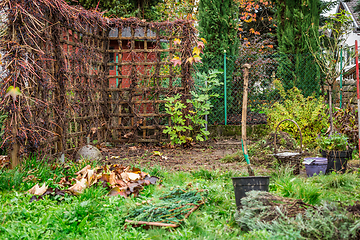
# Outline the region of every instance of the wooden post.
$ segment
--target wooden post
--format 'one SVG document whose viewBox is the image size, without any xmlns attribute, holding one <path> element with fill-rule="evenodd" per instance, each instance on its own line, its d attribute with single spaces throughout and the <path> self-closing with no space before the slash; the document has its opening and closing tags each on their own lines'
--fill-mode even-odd
<svg viewBox="0 0 360 240">
<path fill-rule="evenodd" d="M 243 97 L 242 116 L 242 140 L 243 152 L 245 159 L 247 163 L 247 167 L 249 175 L 250 176 L 255 176 L 253 169 L 251 168 L 249 156 L 248 155 L 246 141 L 247 141 L 246 134 L 246 128 L 247 108 L 248 89 L 249 71 L 249 70 L 251 66 L 252 65 L 246 64 L 243 65 L 244 69 L 244 90 Z"/>
<path fill-rule="evenodd" d="M 12 130 L 12 139 L 11 150 L 8 154 L 10 158 L 11 163 L 10 168 L 15 168 L 16 166 L 20 164 L 19 152 L 20 150 L 20 145 L 17 139 L 18 127 L 17 122 L 18 124 L 18 121 L 16 111 L 17 107 L 15 107 L 15 111 L 14 112 L 10 112 L 9 117 L 10 118 L 6 121 L 7 125 L 11 124 L 12 122 L 12 126 L 10 125 Z M 17 39 L 17 32 L 15 27 L 14 24 L 9 22 L 9 32 L 12 33 L 12 41 L 14 42 L 18 42 Z M 12 64 L 11 65 L 9 69 L 9 76 L 16 71 L 17 67 L 16 65 Z M 10 120 L 12 115 L 14 117 L 13 121 L 8 121 Z"/>
<path fill-rule="evenodd" d="M 243 65 L 244 69 L 244 91 L 243 96 L 242 115 L 242 136 L 244 147 L 244 154 L 248 155 L 247 151 L 246 142 L 246 125 L 247 111 L 247 107 L 248 89 L 248 80 L 249 74 L 250 64 L 245 64 Z"/>
<path fill-rule="evenodd" d="M 11 167 L 12 169 L 16 167 L 16 166 L 20 164 L 19 154 L 20 146 L 17 140 L 17 126 L 16 122 L 18 121 L 14 121 L 13 123 L 12 130 L 12 148 L 10 154 L 11 163 Z M 16 119 L 16 114 L 14 114 L 15 116 Z"/>
</svg>

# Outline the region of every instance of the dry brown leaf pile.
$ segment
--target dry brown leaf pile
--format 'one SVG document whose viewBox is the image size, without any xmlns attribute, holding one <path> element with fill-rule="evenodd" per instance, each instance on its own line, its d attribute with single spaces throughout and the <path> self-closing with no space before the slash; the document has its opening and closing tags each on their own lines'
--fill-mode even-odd
<svg viewBox="0 0 360 240">
<path fill-rule="evenodd" d="M 120 195 L 124 197 L 128 197 L 132 194 L 136 197 L 145 186 L 155 183 L 160 179 L 154 176 L 151 176 L 137 168 L 126 167 L 115 164 L 110 166 L 106 165 L 101 167 L 97 167 L 93 169 L 88 165 L 76 173 L 77 177 L 70 180 L 68 176 L 62 178 L 58 184 L 63 188 L 68 188 L 61 192 L 67 192 L 76 195 L 80 194 L 87 188 L 99 182 L 104 187 L 110 190 L 108 195 L 113 196 Z M 40 188 L 38 183 L 30 189 L 28 193 L 38 196 L 45 194 L 48 188 L 44 183 Z"/>
</svg>

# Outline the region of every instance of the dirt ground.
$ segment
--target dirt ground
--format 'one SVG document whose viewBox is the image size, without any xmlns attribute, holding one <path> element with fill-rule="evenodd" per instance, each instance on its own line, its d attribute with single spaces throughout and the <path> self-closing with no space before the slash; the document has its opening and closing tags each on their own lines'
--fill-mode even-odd
<svg viewBox="0 0 360 240">
<path fill-rule="evenodd" d="M 190 148 L 170 148 L 162 145 L 146 144 L 124 144 L 114 147 L 98 146 L 104 155 L 107 162 L 125 165 L 136 165 L 142 167 L 161 166 L 170 171 L 190 171 L 202 169 L 225 171 L 230 170 L 243 172 L 247 171 L 246 164 L 242 156 L 241 142 L 235 139 L 216 141 L 212 140 L 204 143 L 195 145 Z M 273 153 L 268 151 L 266 154 L 249 154 L 254 170 L 259 174 L 265 174 L 271 172 L 274 168 L 276 164 L 276 160 L 270 155 Z M 348 169 L 355 169 L 360 167 L 360 160 L 351 160 L 348 164 Z M 304 156 L 314 156 L 317 154 L 305 151 Z M 301 168 L 301 175 L 306 176 L 304 165 Z M 260 148 L 269 144 L 265 142 Z M 222 159 L 227 156 L 226 160 Z"/>
<path fill-rule="evenodd" d="M 225 140 L 217 142 L 213 141 L 200 145 L 196 145 L 190 148 L 170 148 L 159 145 L 147 144 L 130 144 L 120 145 L 116 147 L 102 147 L 100 148 L 107 161 L 111 163 L 116 163 L 124 165 L 129 165 L 152 166 L 159 165 L 169 170 L 180 171 L 187 171 L 201 169 L 237 170 L 246 169 L 244 163 L 236 161 L 235 162 L 227 163 L 220 160 L 226 156 L 234 154 L 241 150 L 241 142 L 234 140 Z"/>
</svg>

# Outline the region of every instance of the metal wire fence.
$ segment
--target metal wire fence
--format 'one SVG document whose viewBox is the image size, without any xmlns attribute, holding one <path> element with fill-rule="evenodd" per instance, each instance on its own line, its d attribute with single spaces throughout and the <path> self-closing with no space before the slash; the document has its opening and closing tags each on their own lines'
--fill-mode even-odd
<svg viewBox="0 0 360 240">
<path fill-rule="evenodd" d="M 211 69 L 223 70 L 223 74 L 218 75 L 219 81 L 225 83 L 221 86 L 216 88 L 215 92 L 219 94 L 219 98 L 212 98 L 211 102 L 214 107 L 208 117 L 208 123 L 212 125 L 236 125 L 241 124 L 243 87 L 243 64 L 251 64 L 249 72 L 249 82 L 247 124 L 261 124 L 266 123 L 265 109 L 270 107 L 275 103 L 283 100 L 280 95 L 274 84 L 274 80 L 279 80 L 282 84 L 285 90 L 295 87 L 299 88 L 305 96 L 318 96 L 324 94 L 326 90 L 324 85 L 322 73 L 310 54 L 292 55 L 281 54 L 265 55 L 264 54 L 237 56 L 226 56 L 226 52 L 222 58 L 214 59 L 203 59 L 203 63 L 196 68 L 196 72 L 207 72 Z M 204 84 L 199 82 L 195 79 L 195 84 Z"/>
</svg>

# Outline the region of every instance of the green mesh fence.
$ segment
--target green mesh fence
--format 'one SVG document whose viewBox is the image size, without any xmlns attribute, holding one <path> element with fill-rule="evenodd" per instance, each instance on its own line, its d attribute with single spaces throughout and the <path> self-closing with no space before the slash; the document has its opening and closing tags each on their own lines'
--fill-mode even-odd
<svg viewBox="0 0 360 240">
<path fill-rule="evenodd" d="M 208 123 L 212 125 L 224 125 L 222 124 L 236 125 L 241 124 L 243 87 L 243 65 L 247 63 L 252 65 L 249 71 L 249 84 L 248 101 L 247 124 L 261 124 L 266 123 L 266 117 L 264 109 L 272 106 L 275 102 L 282 101 L 280 94 L 275 88 L 273 81 L 279 79 L 286 90 L 295 87 L 299 88 L 305 96 L 317 96 L 324 93 L 322 78 L 324 79 L 320 71 L 311 54 L 292 55 L 280 54 L 267 55 L 256 54 L 258 55 L 234 56 L 226 56 L 226 64 L 224 58 L 210 59 L 204 58 L 202 64 L 197 65 L 195 75 L 194 73 L 195 85 L 203 84 L 196 77 L 196 72 L 208 72 L 209 69 L 215 69 L 224 70 L 226 65 L 226 98 L 225 97 L 225 84 L 215 89 L 215 90 L 221 97 L 210 99 L 213 107 L 208 117 Z M 219 74 L 219 81 L 225 83 L 225 74 Z"/>
</svg>

